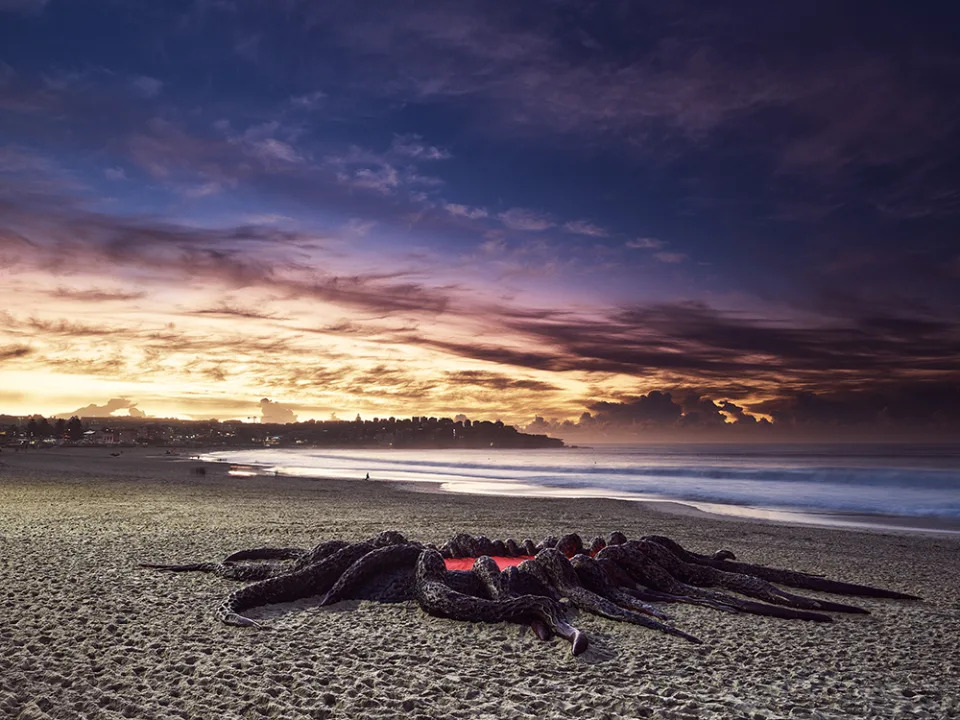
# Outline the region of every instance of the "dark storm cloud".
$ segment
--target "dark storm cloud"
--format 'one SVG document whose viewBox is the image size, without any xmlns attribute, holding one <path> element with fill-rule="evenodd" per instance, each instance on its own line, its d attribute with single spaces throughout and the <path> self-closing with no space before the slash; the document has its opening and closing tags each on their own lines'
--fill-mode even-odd
<svg viewBox="0 0 960 720">
<path fill-rule="evenodd" d="M 577 422 L 548 421 L 539 416 L 527 427 L 528 431 L 554 434 L 570 439 L 616 440 L 675 435 L 719 439 L 726 437 L 765 439 L 785 438 L 832 440 L 853 437 L 895 437 L 931 441 L 951 440 L 960 432 L 960 377 L 945 381 L 919 381 L 907 379 L 873 383 L 866 389 L 806 391 L 791 392 L 774 399 L 750 404 L 747 409 L 726 400 L 716 401 L 689 391 L 655 391 L 619 402 L 599 402 L 591 404 Z M 748 413 L 771 416 L 772 423 L 767 420 Z"/>
<path fill-rule="evenodd" d="M 954 370 L 953 358 L 960 349 L 960 323 L 951 319 L 902 316 L 856 316 L 805 327 L 795 320 L 787 326 L 753 318 L 748 313 L 722 313 L 698 302 L 624 310 L 618 314 L 614 328 L 629 335 L 650 331 L 655 339 L 668 339 L 667 347 L 688 356 L 692 366 L 721 368 L 729 363 L 729 370 L 756 368 L 771 363 L 798 371 L 907 369 Z M 559 335 L 572 343 L 582 342 L 584 333 L 564 328 Z M 855 310 L 865 314 L 870 309 L 861 307 Z"/>
<path fill-rule="evenodd" d="M 592 404 L 588 409 L 595 414 L 594 419 L 599 422 L 608 422 L 618 424 L 642 424 L 669 425 L 677 422 L 682 416 L 682 407 L 674 401 L 669 392 L 652 391 L 648 394 L 641 396 L 629 402 L 618 403 L 600 402 Z"/>
<path fill-rule="evenodd" d="M 757 422 L 755 417 L 745 413 L 744 408 L 730 401 L 722 401 L 716 405 L 720 411 L 726 414 L 738 423 L 753 424 Z"/>
<path fill-rule="evenodd" d="M 708 430 L 727 431 L 757 425 L 757 419 L 745 413 L 737 406 L 725 401 L 716 402 L 710 398 L 691 391 L 655 391 L 619 402 L 598 402 L 588 406 L 590 413 L 583 415 L 578 423 L 581 428 L 604 429 L 610 432 L 621 432 L 649 430 L 684 430 L 694 432 Z M 733 422 L 729 422 L 722 411 L 729 413 Z"/>
<path fill-rule="evenodd" d="M 814 393 L 810 392 L 799 392 L 751 406 L 751 410 L 770 415 L 776 423 L 790 426 L 824 428 L 839 426 L 856 426 L 865 428 L 902 427 L 922 430 L 927 427 L 960 429 L 960 377 L 950 381 L 920 381 L 893 383 L 881 383 L 861 390 Z"/>
<path fill-rule="evenodd" d="M 557 436 L 572 441 L 601 442 L 630 441 L 671 438 L 724 439 L 767 439 L 772 425 L 763 418 L 759 421 L 728 402 L 718 402 L 690 390 L 670 391 L 653 390 L 645 394 L 627 398 L 620 402 L 603 401 L 591 403 L 577 421 L 563 421 L 547 420 L 539 415 L 525 427 L 526 431 Z M 728 422 L 721 410 L 729 413 L 733 421 Z"/>
<path fill-rule="evenodd" d="M 954 319 L 899 316 L 850 317 L 840 322 L 799 327 L 760 319 L 745 313 L 723 312 L 696 302 L 622 309 L 600 318 L 574 318 L 567 314 L 557 317 L 512 317 L 505 310 L 500 322 L 534 341 L 531 346 L 544 349 L 522 351 L 489 343 L 459 343 L 409 335 L 406 339 L 466 357 L 539 370 L 616 372 L 638 375 L 654 371 L 671 371 L 706 380 L 748 374 L 755 380 L 775 380 L 786 383 L 818 382 L 828 385 L 848 377 L 863 380 L 883 377 L 888 373 L 958 373 L 957 359 L 960 355 L 960 323 Z M 835 370 L 844 374 L 832 379 L 825 374 Z"/>
<path fill-rule="evenodd" d="M 721 411 L 721 407 L 711 399 L 697 394 L 688 394 L 680 400 L 683 411 L 681 422 L 682 426 L 701 428 L 714 428 L 723 427 L 727 422 L 726 417 Z"/>
</svg>

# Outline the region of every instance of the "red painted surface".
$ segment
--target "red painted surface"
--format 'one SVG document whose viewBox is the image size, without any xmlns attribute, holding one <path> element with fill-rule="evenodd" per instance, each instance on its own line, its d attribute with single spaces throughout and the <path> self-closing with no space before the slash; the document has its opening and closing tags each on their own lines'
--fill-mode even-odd
<svg viewBox="0 0 960 720">
<path fill-rule="evenodd" d="M 472 570 L 476 558 L 445 558 L 445 565 L 448 570 Z M 528 559 L 532 559 L 533 556 L 505 557 L 499 556 L 495 556 L 491 558 L 497 563 L 498 567 L 502 570 L 510 566 L 516 566 L 521 562 Z"/>
</svg>

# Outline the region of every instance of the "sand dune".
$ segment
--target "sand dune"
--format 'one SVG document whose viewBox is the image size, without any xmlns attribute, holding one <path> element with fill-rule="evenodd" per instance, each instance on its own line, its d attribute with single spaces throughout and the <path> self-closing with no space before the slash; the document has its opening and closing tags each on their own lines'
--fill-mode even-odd
<svg viewBox="0 0 960 720">
<path fill-rule="evenodd" d="M 960 716 L 960 540 L 944 537 L 798 528 L 669 514 L 626 502 L 484 498 L 415 493 L 377 483 L 230 477 L 217 465 L 203 478 L 189 475 L 190 464 L 133 453 L 111 459 L 106 451 L 50 451 L 0 455 L 0 718 L 524 718 L 528 717 L 665 718 L 947 718 Z M 220 626 L 211 613 L 234 583 L 204 574 L 166 574 L 136 568 L 138 561 L 214 560 L 240 548 L 261 545 L 308 546 L 328 537 L 359 538 L 391 526 L 423 541 L 441 541 L 458 531 L 533 538 L 574 530 L 586 535 L 620 529 L 632 536 L 656 531 L 702 551 L 730 547 L 744 560 L 791 567 L 922 595 L 925 602 L 858 600 L 872 615 L 839 618 L 832 625 L 784 621 L 683 606 L 671 608 L 677 625 L 707 641 L 700 647 L 650 631 L 581 614 L 574 621 L 592 638 L 591 650 L 576 659 L 562 641 L 544 643 L 520 626 L 461 623 L 425 616 L 415 604 L 385 605 L 352 601 L 321 609 L 311 600 L 263 608 L 251 613 L 270 627 L 263 631 Z"/>
</svg>

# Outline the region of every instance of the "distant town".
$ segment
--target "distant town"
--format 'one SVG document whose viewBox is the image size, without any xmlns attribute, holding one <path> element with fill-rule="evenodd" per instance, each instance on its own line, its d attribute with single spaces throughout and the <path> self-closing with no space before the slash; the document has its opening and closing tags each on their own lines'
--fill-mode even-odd
<svg viewBox="0 0 960 720">
<path fill-rule="evenodd" d="M 0 447 L 22 449 L 62 446 L 157 447 L 203 448 L 212 447 L 325 447 L 348 448 L 358 447 L 429 448 L 548 448 L 563 447 L 564 441 L 544 435 L 525 434 L 499 421 L 472 421 L 459 415 L 457 419 L 429 417 L 356 419 L 352 420 L 309 421 L 283 424 L 208 420 L 200 421 L 127 417 L 65 418 L 48 419 L 37 415 L 21 417 L 0 414 Z"/>
</svg>

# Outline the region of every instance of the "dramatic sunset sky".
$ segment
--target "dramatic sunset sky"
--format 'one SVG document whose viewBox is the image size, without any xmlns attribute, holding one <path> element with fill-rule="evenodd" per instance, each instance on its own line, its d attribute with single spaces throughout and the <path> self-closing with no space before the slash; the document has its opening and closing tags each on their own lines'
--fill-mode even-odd
<svg viewBox="0 0 960 720">
<path fill-rule="evenodd" d="M 0 411 L 270 419 L 468 414 L 554 432 L 615 437 L 947 437 L 960 431 L 960 16 L 956 3 L 714 2 L 315 2 L 291 0 L 0 0 Z"/>
</svg>

